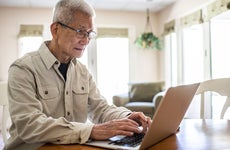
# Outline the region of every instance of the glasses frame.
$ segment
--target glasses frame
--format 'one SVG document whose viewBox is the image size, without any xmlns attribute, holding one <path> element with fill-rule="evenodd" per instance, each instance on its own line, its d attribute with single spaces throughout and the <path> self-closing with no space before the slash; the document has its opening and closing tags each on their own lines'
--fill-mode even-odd
<svg viewBox="0 0 230 150">
<path fill-rule="evenodd" d="M 58 21 L 57 23 L 64 27 L 65 27 L 72 30 L 76 32 L 77 37 L 82 39 L 86 37 L 89 39 L 92 39 L 96 37 L 97 33 L 94 31 L 90 31 L 88 32 L 83 30 L 77 29 L 75 29 L 63 23 Z"/>
</svg>

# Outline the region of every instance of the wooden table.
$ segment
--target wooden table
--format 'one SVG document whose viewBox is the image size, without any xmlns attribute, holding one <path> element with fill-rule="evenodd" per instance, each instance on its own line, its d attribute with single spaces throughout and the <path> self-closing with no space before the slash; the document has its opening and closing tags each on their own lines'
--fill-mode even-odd
<svg viewBox="0 0 230 150">
<path fill-rule="evenodd" d="M 187 119 L 183 120 L 180 126 L 180 130 L 176 134 L 169 137 L 157 144 L 148 149 L 150 150 L 215 150 L 230 149 L 230 120 L 213 120 L 205 119 L 207 120 L 195 119 Z M 82 145 L 77 144 L 69 145 L 59 145 L 47 144 L 43 146 L 38 150 L 94 150 L 102 150 L 102 148 L 93 147 Z"/>
</svg>

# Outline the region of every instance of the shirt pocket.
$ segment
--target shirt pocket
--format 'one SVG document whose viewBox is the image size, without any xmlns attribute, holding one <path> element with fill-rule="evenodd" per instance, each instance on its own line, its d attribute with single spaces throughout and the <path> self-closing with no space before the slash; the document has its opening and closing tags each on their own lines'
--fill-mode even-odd
<svg viewBox="0 0 230 150">
<path fill-rule="evenodd" d="M 63 101 L 61 101 L 60 92 L 58 88 L 59 87 L 48 85 L 50 86 L 39 86 L 38 89 L 38 96 L 42 105 L 43 109 L 43 114 L 44 112 L 47 116 L 51 116 L 55 118 L 62 116 L 64 116 L 64 110 L 63 105 L 64 107 Z"/>
<path fill-rule="evenodd" d="M 43 87 L 38 87 L 38 91 L 40 96 L 43 100 L 51 100 L 57 98 L 59 95 L 59 91 L 57 87 L 55 86 L 41 86 Z"/>
<path fill-rule="evenodd" d="M 89 91 L 87 86 L 74 86 L 72 90 L 73 94 L 73 101 L 75 105 L 77 105 L 78 108 L 80 103 L 80 105 L 82 104 L 87 105 L 88 101 Z"/>
<path fill-rule="evenodd" d="M 89 91 L 87 86 L 77 86 L 73 87 L 73 94 L 80 95 L 88 94 L 88 90 Z"/>
</svg>

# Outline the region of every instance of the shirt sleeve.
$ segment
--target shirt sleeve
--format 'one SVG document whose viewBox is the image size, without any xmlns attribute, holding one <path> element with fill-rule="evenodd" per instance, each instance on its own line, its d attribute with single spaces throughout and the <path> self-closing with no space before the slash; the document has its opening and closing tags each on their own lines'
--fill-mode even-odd
<svg viewBox="0 0 230 150">
<path fill-rule="evenodd" d="M 25 67 L 16 65 L 12 65 L 9 70 L 8 87 L 9 108 L 12 121 L 11 134 L 12 138 L 16 138 L 14 136 L 27 143 L 37 143 L 41 142 L 48 143 L 66 144 L 77 143 L 85 143 L 89 138 L 93 125 L 94 124 L 81 123 L 75 122 L 71 122 L 67 121 L 64 117 L 54 118 L 43 113 L 43 108 L 41 103 L 37 97 L 36 92 L 36 84 L 34 80 L 35 76 L 31 72 L 33 71 Z"/>
</svg>

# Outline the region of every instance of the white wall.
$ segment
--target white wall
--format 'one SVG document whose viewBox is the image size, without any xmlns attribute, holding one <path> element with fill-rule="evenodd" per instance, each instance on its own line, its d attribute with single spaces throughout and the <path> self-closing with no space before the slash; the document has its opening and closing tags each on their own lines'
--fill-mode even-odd
<svg viewBox="0 0 230 150">
<path fill-rule="evenodd" d="M 41 24 L 48 25 L 51 20 L 52 10 L 50 9 L 41 9 L 21 8 L 0 8 L 0 19 L 1 21 L 0 36 L 0 80 L 6 80 L 8 75 L 8 69 L 10 65 L 18 56 L 18 45 L 17 36 L 19 32 L 20 23 L 21 24 Z"/>
</svg>

